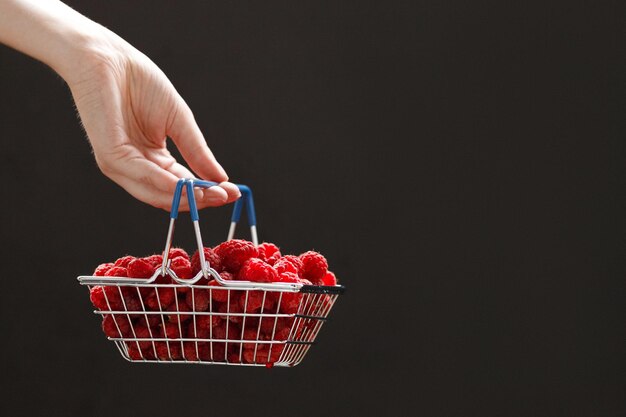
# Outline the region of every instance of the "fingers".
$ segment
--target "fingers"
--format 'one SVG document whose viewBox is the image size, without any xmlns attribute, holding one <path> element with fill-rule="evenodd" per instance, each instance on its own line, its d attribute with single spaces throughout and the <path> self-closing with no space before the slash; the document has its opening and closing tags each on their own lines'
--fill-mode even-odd
<svg viewBox="0 0 626 417">
<path fill-rule="evenodd" d="M 167 171 L 155 163 L 140 156 L 136 155 L 127 159 L 121 160 L 115 160 L 107 165 L 108 169 L 102 171 L 136 198 L 152 206 L 166 210 L 171 210 L 172 198 L 179 178 L 194 178 L 193 174 L 184 167 L 178 163 L 172 164 Z M 213 207 L 218 206 L 235 201 L 241 195 L 235 184 L 223 182 L 216 186 L 205 189 L 195 188 L 194 193 L 198 208 Z M 182 211 L 188 211 L 189 207 L 185 193 L 178 209 Z"/>
<path fill-rule="evenodd" d="M 212 181 L 221 182 L 228 180 L 227 174 L 217 161 L 207 145 L 205 139 L 196 123 L 191 111 L 184 102 L 180 99 L 182 103 L 179 108 L 166 134 L 170 136 L 193 171 L 197 173 L 201 178 Z"/>
</svg>

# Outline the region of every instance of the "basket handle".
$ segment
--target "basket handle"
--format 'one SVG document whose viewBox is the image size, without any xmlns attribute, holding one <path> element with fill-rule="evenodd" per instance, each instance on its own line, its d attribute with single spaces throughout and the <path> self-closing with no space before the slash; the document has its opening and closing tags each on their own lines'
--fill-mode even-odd
<svg viewBox="0 0 626 417">
<path fill-rule="evenodd" d="M 256 217 L 253 197 L 251 189 L 247 186 L 242 184 L 236 184 L 241 193 L 241 197 L 235 201 L 231 218 L 231 222 L 227 240 L 232 240 L 237 224 L 240 220 L 243 206 L 245 205 L 251 234 L 251 238 L 254 245 L 258 247 L 258 236 L 256 226 Z M 209 188 L 218 184 L 214 182 L 194 179 L 187 179 L 186 181 L 189 206 L 192 221 L 198 221 L 199 218 L 195 196 L 192 191 L 194 187 Z M 180 195 L 177 199 L 180 200 Z M 175 198 L 177 197 L 175 192 Z"/>
<path fill-rule="evenodd" d="M 204 255 L 202 239 L 199 226 L 199 216 L 195 196 L 193 191 L 195 187 L 208 188 L 219 185 L 215 182 L 190 178 L 178 180 L 174 193 L 170 215 L 170 221 L 161 270 L 162 274 L 166 273 L 172 276 L 174 280 L 180 283 L 188 283 L 192 284 L 196 282 L 203 276 L 208 279 L 208 274 L 215 275 L 211 273 L 212 269 L 207 265 Z M 184 280 L 179 278 L 168 268 L 169 256 L 174 229 L 174 223 L 178 216 L 180 201 L 182 197 L 182 189 L 186 188 L 190 214 L 194 229 L 198 251 L 202 268 L 201 274 L 189 280 Z M 231 240 L 234 234 L 237 223 L 240 219 L 243 206 L 246 205 L 248 220 L 249 220 L 252 240 L 254 245 L 258 247 L 258 239 L 256 227 L 256 218 L 251 188 L 245 185 L 237 184 L 237 186 L 241 192 L 241 196 L 235 203 L 231 219 L 231 223 L 227 240 Z"/>
</svg>

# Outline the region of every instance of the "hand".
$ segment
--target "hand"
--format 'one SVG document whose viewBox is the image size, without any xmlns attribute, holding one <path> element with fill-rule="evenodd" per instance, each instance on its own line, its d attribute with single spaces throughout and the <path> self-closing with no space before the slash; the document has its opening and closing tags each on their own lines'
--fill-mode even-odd
<svg viewBox="0 0 626 417">
<path fill-rule="evenodd" d="M 70 87 L 85 130 L 92 145 L 96 160 L 102 172 L 138 199 L 154 206 L 169 209 L 177 180 L 181 177 L 195 177 L 190 171 L 174 159 L 167 149 L 166 142 L 168 136 L 173 140 L 183 157 L 200 178 L 220 183 L 219 187 L 195 191 L 199 207 L 214 206 L 234 201 L 240 194 L 236 186 L 227 182 L 228 177 L 209 149 L 195 121 L 191 111 L 166 77 L 153 62 L 112 32 L 81 15 L 57 0 L 1 0 L 0 5 L 0 41 L 49 65 L 63 77 Z M 183 198 L 180 209 L 188 209 L 187 201 Z"/>
<path fill-rule="evenodd" d="M 75 74 L 68 77 L 68 82 L 84 127 L 93 148 L 97 163 L 102 172 L 139 200 L 160 208 L 169 209 L 177 180 L 182 177 L 196 177 L 188 169 L 176 161 L 166 147 L 167 136 L 172 139 L 191 168 L 203 179 L 219 182 L 221 186 L 195 191 L 199 207 L 215 206 L 236 200 L 241 195 L 234 184 L 227 182 L 228 177 L 211 152 L 194 119 L 192 112 L 160 69 L 145 56 L 115 36 L 112 41 L 90 50 Z M 188 209 L 184 198 L 181 202 L 181 209 Z"/>
</svg>

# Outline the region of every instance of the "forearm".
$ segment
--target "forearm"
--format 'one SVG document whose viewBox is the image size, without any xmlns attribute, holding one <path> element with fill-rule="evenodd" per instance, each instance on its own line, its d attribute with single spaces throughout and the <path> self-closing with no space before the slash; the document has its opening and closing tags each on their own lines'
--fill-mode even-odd
<svg viewBox="0 0 626 417">
<path fill-rule="evenodd" d="M 79 76 L 81 66 L 91 53 L 100 49 L 108 49 L 108 43 L 122 41 L 118 37 L 103 27 L 85 17 L 59 1 L 55 0 L 0 0 L 0 42 L 24 53 L 48 65 L 69 83 Z"/>
</svg>

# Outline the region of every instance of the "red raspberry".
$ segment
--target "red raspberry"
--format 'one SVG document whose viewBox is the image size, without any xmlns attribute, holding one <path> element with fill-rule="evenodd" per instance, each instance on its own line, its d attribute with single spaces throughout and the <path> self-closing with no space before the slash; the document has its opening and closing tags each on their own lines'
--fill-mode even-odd
<svg viewBox="0 0 626 417">
<path fill-rule="evenodd" d="M 206 361 L 210 361 L 210 347 L 208 342 L 194 342 L 188 341 L 184 342 L 183 351 L 183 355 L 186 360 L 195 362 L 199 360 Z"/>
<path fill-rule="evenodd" d="M 222 269 L 221 260 L 219 256 L 215 252 L 212 248 L 204 247 L 203 250 L 205 258 L 211 268 L 215 270 L 219 273 Z M 192 269 L 194 276 L 201 270 L 199 253 L 196 249 L 196 251 L 191 259 L 191 263 Z"/>
<path fill-rule="evenodd" d="M 192 317 L 190 314 L 179 314 L 186 312 L 192 311 L 184 300 L 178 300 L 178 307 L 176 303 L 171 304 L 166 310 L 173 313 L 168 315 L 170 321 L 176 323 L 179 321 L 184 322 Z"/>
<path fill-rule="evenodd" d="M 298 292 L 283 292 L 281 297 L 279 295 L 280 302 L 279 309 L 282 313 L 287 314 L 293 314 L 297 313 L 299 307 L 302 299 L 302 294 Z M 286 272 L 280 275 L 281 282 L 297 283 L 302 282 L 295 273 Z"/>
<path fill-rule="evenodd" d="M 258 253 L 258 257 L 262 260 L 268 263 L 268 264 L 273 265 L 277 259 L 278 259 L 282 256 L 278 247 L 272 243 L 267 242 L 263 242 L 257 247 Z"/>
<path fill-rule="evenodd" d="M 153 314 L 147 314 L 145 315 L 141 315 L 138 320 L 137 319 L 136 325 L 138 325 L 146 327 L 155 328 L 160 324 L 162 324 L 162 319 L 161 315 Z M 146 319 L 146 315 L 147 317 L 147 322 Z"/>
<path fill-rule="evenodd" d="M 112 263 L 103 263 L 98 266 L 95 270 L 93 274 L 93 276 L 104 276 L 106 272 L 114 266 L 114 264 Z"/>
<path fill-rule="evenodd" d="M 273 344 L 270 355 L 270 348 L 269 344 L 258 345 L 256 353 L 254 349 L 245 349 L 243 353 L 243 358 L 245 363 L 271 364 L 275 362 L 279 359 L 282 352 L 284 348 L 284 344 Z"/>
<path fill-rule="evenodd" d="M 313 251 L 309 251 L 300 255 L 299 257 L 303 264 L 302 270 L 302 277 L 311 281 L 315 285 L 322 285 L 322 280 L 327 271 L 328 264 L 323 255 Z"/>
<path fill-rule="evenodd" d="M 292 328 L 288 327 L 283 327 L 275 332 L 274 339 L 274 340 L 279 341 L 287 341 L 289 338 L 290 333 Z"/>
<path fill-rule="evenodd" d="M 279 275 L 285 272 L 289 272 L 294 274 L 298 274 L 298 268 L 291 262 L 282 258 L 281 258 L 274 263 L 274 267 L 278 273 Z"/>
<path fill-rule="evenodd" d="M 261 339 L 262 335 L 258 332 L 256 327 L 254 328 L 250 328 L 246 327 L 243 334 L 243 340 L 249 340 L 253 342 L 243 343 L 243 348 L 246 349 L 254 349 L 255 345 L 257 345 L 256 341 Z"/>
<path fill-rule="evenodd" d="M 182 350 L 180 342 L 173 342 L 169 343 L 165 342 L 155 342 L 157 357 L 161 360 L 166 360 L 164 361 L 173 360 L 178 360 L 182 358 Z"/>
<path fill-rule="evenodd" d="M 184 249 L 180 248 L 171 248 L 169 254 L 169 259 L 173 260 L 174 259 L 181 257 L 187 260 L 191 259 L 190 258 L 188 254 Z"/>
<path fill-rule="evenodd" d="M 168 307 L 174 303 L 176 297 L 175 290 L 169 287 L 155 287 L 155 290 L 150 293 L 147 297 L 145 301 L 145 305 L 151 310 L 156 311 L 161 311 L 168 310 Z"/>
<path fill-rule="evenodd" d="M 224 289 L 216 280 L 211 280 L 207 285 L 214 287 L 219 287 L 210 290 L 213 301 L 220 302 L 227 302 L 229 297 L 229 290 Z M 232 280 L 233 278 L 232 274 L 225 272 L 221 272 L 220 277 L 225 280 Z"/>
<path fill-rule="evenodd" d="M 329 271 L 324 275 L 324 276 L 322 280 L 322 284 L 328 286 L 336 286 L 337 284 L 337 279 L 334 273 Z"/>
<path fill-rule="evenodd" d="M 212 334 L 213 339 L 227 340 L 231 340 L 236 341 L 240 340 L 241 332 L 240 328 L 236 324 L 230 323 L 228 325 L 228 331 L 227 331 L 225 322 L 213 328 L 213 336 Z"/>
<path fill-rule="evenodd" d="M 141 351 L 140 350 L 137 346 L 136 342 L 126 342 L 127 349 L 129 358 L 132 360 L 143 360 L 144 358 Z"/>
<path fill-rule="evenodd" d="M 226 362 L 226 343 L 214 342 L 209 345 L 209 346 L 212 351 L 210 350 L 207 351 L 208 356 L 208 360 L 211 360 L 215 362 Z"/>
<path fill-rule="evenodd" d="M 149 339 L 153 337 L 149 328 L 139 325 L 135 325 L 134 328 L 136 337 L 142 339 Z M 152 341 L 138 341 L 139 346 L 142 350 L 142 351 L 150 349 L 151 350 L 152 345 Z"/>
<path fill-rule="evenodd" d="M 189 279 L 194 276 L 192 271 L 191 264 L 189 260 L 181 256 L 182 257 L 177 257 L 171 260 L 170 269 L 172 269 L 176 274 L 178 278 L 185 279 Z"/>
<path fill-rule="evenodd" d="M 102 329 L 106 336 L 113 338 L 128 337 L 132 337 L 131 324 L 127 317 L 120 315 L 105 315 L 102 322 Z"/>
<path fill-rule="evenodd" d="M 122 290 L 118 287 L 112 286 L 105 286 L 104 289 L 106 295 L 110 306 L 112 310 L 117 311 L 125 311 L 124 305 L 122 301 L 122 296 L 120 292 Z"/>
<path fill-rule="evenodd" d="M 175 339 L 180 338 L 181 336 L 180 330 L 178 324 L 173 322 L 167 322 L 163 328 L 163 333 L 166 338 Z"/>
<path fill-rule="evenodd" d="M 271 335 L 280 324 L 280 322 L 279 318 L 269 316 L 271 317 L 263 317 L 261 321 L 261 324 L 260 329 L 263 335 Z"/>
<path fill-rule="evenodd" d="M 239 300 L 239 305 L 243 311 L 245 305 L 245 311 L 248 313 L 254 312 L 261 309 L 263 306 L 263 311 L 268 312 L 272 310 L 275 306 L 275 299 L 271 293 L 266 293 L 263 291 L 258 290 L 256 291 L 243 291 Z"/>
<path fill-rule="evenodd" d="M 155 254 L 142 259 L 144 259 L 149 262 L 152 266 L 156 268 L 161 267 L 163 262 L 163 256 L 159 254 Z"/>
<path fill-rule="evenodd" d="M 142 312 L 143 310 L 136 287 L 120 287 L 123 295 L 123 302 L 124 310 L 130 312 Z M 135 317 L 138 315 L 131 315 L 131 317 Z"/>
<path fill-rule="evenodd" d="M 258 257 L 258 251 L 252 242 L 238 239 L 234 239 L 222 243 L 215 248 L 215 252 L 221 259 L 222 267 L 228 271 L 234 273 L 238 272 L 244 262 L 251 258 Z"/>
<path fill-rule="evenodd" d="M 107 305 L 104 292 L 104 288 L 101 286 L 95 286 L 90 289 L 90 299 L 93 305 L 97 308 L 102 311 L 108 311 L 109 309 L 108 305 Z"/>
<path fill-rule="evenodd" d="M 279 260 L 284 261 L 291 263 L 297 270 L 298 277 L 299 276 L 300 276 L 303 266 L 303 264 L 299 257 L 292 255 L 285 255 Z"/>
<path fill-rule="evenodd" d="M 207 329 L 207 330 L 220 324 L 222 320 L 218 315 L 196 315 L 196 324 L 198 328 Z"/>
<path fill-rule="evenodd" d="M 127 270 L 129 277 L 134 278 L 150 278 L 153 274 L 156 268 L 149 261 L 144 258 L 138 258 L 140 259 L 135 259 L 129 263 Z"/>
<path fill-rule="evenodd" d="M 104 276 L 109 277 L 128 277 L 128 272 L 126 267 L 124 267 L 114 266 L 106 272 Z"/>
<path fill-rule="evenodd" d="M 239 272 L 238 276 L 239 280 L 257 282 L 273 282 L 278 281 L 278 272 L 270 265 L 257 258 L 253 258 L 246 261 Z"/>
<path fill-rule="evenodd" d="M 244 317 L 237 315 L 232 314 L 234 313 L 236 314 L 244 312 L 238 301 L 238 297 L 240 297 L 240 292 L 233 292 L 233 297 L 229 303 L 224 303 L 218 308 L 218 312 L 222 313 L 224 314 L 219 316 L 224 320 L 228 319 L 232 323 L 236 323 L 238 324 L 242 322 L 243 318 Z"/>
<path fill-rule="evenodd" d="M 202 312 L 208 310 L 211 296 L 208 290 L 200 289 L 192 289 L 192 291 L 187 292 L 186 297 L 186 302 L 189 307 L 194 311 Z"/>
<path fill-rule="evenodd" d="M 211 330 L 210 328 L 198 325 L 196 317 L 196 323 L 193 322 L 193 320 L 188 323 L 187 337 L 191 338 L 206 339 L 210 339 Z"/>
<path fill-rule="evenodd" d="M 127 268 L 131 261 L 135 259 L 135 257 L 133 256 L 127 255 L 116 260 L 113 266 Z"/>
</svg>

